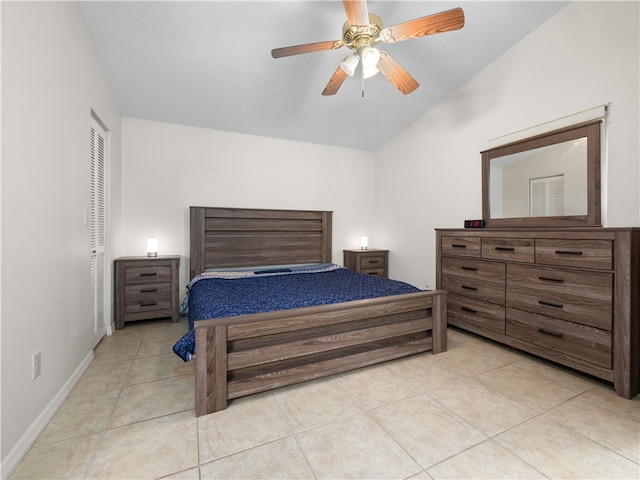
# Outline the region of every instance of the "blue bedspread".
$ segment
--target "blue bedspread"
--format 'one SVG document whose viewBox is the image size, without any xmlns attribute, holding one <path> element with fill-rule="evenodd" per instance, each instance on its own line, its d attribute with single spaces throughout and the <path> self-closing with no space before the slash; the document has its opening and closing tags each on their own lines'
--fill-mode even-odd
<svg viewBox="0 0 640 480">
<path fill-rule="evenodd" d="M 248 272 L 231 276 L 231 278 L 207 278 L 206 274 L 201 278 L 197 278 L 189 284 L 189 317 L 190 331 L 173 346 L 173 351 L 185 361 L 189 361 L 195 353 L 195 336 L 193 328 L 194 322 L 201 319 L 220 318 L 271 311 L 350 301 L 409 293 L 418 292 L 417 288 L 406 283 L 370 275 L 361 274 L 333 264 L 325 264 L 314 268 L 290 269 L 282 269 L 275 271 Z"/>
</svg>

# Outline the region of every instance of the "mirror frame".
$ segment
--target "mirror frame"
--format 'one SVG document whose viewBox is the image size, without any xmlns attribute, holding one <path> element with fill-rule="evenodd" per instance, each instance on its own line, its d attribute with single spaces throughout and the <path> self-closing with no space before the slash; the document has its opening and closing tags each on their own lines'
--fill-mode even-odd
<svg viewBox="0 0 640 480">
<path fill-rule="evenodd" d="M 482 209 L 484 222 L 486 227 L 540 227 L 601 226 L 601 172 L 600 168 L 601 158 L 601 120 L 584 124 L 575 125 L 503 145 L 481 152 L 482 158 Z M 492 159 L 572 140 L 587 137 L 587 215 L 573 216 L 490 218 L 490 165 Z"/>
</svg>

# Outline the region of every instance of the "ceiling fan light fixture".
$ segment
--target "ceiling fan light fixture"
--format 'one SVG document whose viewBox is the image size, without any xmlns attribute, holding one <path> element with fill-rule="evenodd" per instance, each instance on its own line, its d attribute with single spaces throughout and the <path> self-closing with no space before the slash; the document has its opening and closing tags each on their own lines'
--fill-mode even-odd
<svg viewBox="0 0 640 480">
<path fill-rule="evenodd" d="M 379 60 L 380 62 L 381 55 L 380 51 L 376 48 L 367 46 L 361 49 L 359 53 L 362 60 L 363 78 L 366 79 L 376 75 L 379 71 L 377 67 Z"/>
<path fill-rule="evenodd" d="M 381 57 L 380 51 L 376 48 L 372 47 L 365 47 L 360 51 L 360 55 L 362 59 L 363 67 L 365 68 L 376 67 Z"/>
<path fill-rule="evenodd" d="M 359 62 L 360 58 L 356 52 L 344 59 L 340 64 L 340 66 L 345 73 L 350 76 L 353 76 L 355 72 Z"/>
<path fill-rule="evenodd" d="M 375 66 L 370 66 L 368 67 L 363 65 L 363 78 L 366 79 L 370 78 L 377 74 L 380 70 Z"/>
</svg>

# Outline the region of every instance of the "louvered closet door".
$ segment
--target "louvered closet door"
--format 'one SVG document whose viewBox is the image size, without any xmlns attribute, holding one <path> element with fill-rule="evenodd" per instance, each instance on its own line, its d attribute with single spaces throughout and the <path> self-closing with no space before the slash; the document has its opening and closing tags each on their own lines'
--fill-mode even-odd
<svg viewBox="0 0 640 480">
<path fill-rule="evenodd" d="M 106 332 L 105 317 L 105 257 L 106 191 L 105 178 L 107 151 L 107 131 L 92 117 L 90 135 L 90 160 L 91 164 L 90 193 L 90 266 L 91 283 L 90 288 L 90 324 L 92 336 L 92 348 L 96 346 Z"/>
</svg>

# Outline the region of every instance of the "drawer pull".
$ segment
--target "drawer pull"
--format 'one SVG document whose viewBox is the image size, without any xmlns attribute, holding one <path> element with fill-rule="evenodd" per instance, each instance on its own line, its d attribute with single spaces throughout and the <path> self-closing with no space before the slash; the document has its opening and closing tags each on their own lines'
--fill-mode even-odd
<svg viewBox="0 0 640 480">
<path fill-rule="evenodd" d="M 140 302 L 140 306 L 144 307 L 149 306 L 153 306 L 157 305 L 157 302 L 155 301 L 146 301 L 144 302 Z"/>
<path fill-rule="evenodd" d="M 477 313 L 477 310 L 472 309 L 472 308 L 461 306 L 461 310 L 462 310 L 466 312 L 473 313 L 473 314 Z"/>
<path fill-rule="evenodd" d="M 538 332 L 544 334 L 556 337 L 557 338 L 562 338 L 563 336 L 563 334 L 558 332 L 556 332 L 542 328 L 538 328 Z"/>
<path fill-rule="evenodd" d="M 141 293 L 146 293 L 157 292 L 158 289 L 156 288 L 145 288 L 140 290 Z"/>
<path fill-rule="evenodd" d="M 563 308 L 563 305 L 561 304 L 554 303 L 541 300 L 537 301 L 540 305 L 553 307 L 556 308 Z"/>
<path fill-rule="evenodd" d="M 557 283 L 563 283 L 564 281 L 564 279 L 560 279 L 549 277 L 539 276 L 539 280 L 543 281 L 547 281 Z"/>
<path fill-rule="evenodd" d="M 146 273 L 140 273 L 140 276 L 143 277 L 147 277 L 156 276 L 158 275 L 157 272 L 150 272 Z"/>
<path fill-rule="evenodd" d="M 494 247 L 496 251 L 515 251 L 515 247 L 509 247 L 498 246 Z"/>
<path fill-rule="evenodd" d="M 476 267 L 472 267 L 462 266 L 461 269 L 463 270 L 472 271 L 476 271 L 479 269 Z"/>
<path fill-rule="evenodd" d="M 451 244 L 452 248 L 466 248 L 467 246 L 468 245 L 462 244 Z"/>
<path fill-rule="evenodd" d="M 368 263 L 371 264 L 376 264 L 380 261 L 376 260 L 368 260 Z"/>
<path fill-rule="evenodd" d="M 582 251 L 578 251 L 560 250 L 556 250 L 555 253 L 561 255 L 582 255 L 583 253 Z"/>
<path fill-rule="evenodd" d="M 476 291 L 479 289 L 476 287 L 474 287 L 463 285 L 462 284 L 462 288 L 468 290 Z"/>
<path fill-rule="evenodd" d="M 378 275 L 378 272 L 368 272 L 369 275 L 374 275 L 374 276 Z"/>
</svg>

